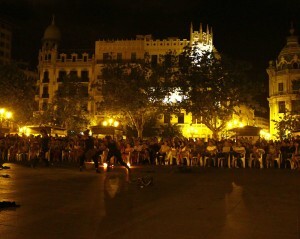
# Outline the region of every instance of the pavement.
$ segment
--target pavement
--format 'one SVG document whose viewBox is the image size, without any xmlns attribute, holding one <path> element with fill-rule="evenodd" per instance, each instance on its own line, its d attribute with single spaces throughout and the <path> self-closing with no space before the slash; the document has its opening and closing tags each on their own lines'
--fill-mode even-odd
<svg viewBox="0 0 300 239">
<path fill-rule="evenodd" d="M 125 169 L 116 167 L 112 172 L 95 173 L 93 169 L 80 172 L 78 168 L 47 168 L 43 167 L 31 168 L 16 164 L 7 164 L 11 169 L 0 170 L 0 175 L 8 174 L 10 178 L 0 177 L 0 201 L 14 201 L 21 207 L 0 210 L 0 239 L 126 239 L 154 239 L 158 238 L 209 239 L 300 239 L 299 225 L 300 207 L 300 172 L 287 169 L 237 169 L 215 168 L 192 168 L 192 170 L 181 170 L 173 166 L 147 166 L 132 168 L 134 178 L 146 175 L 154 177 L 153 185 L 142 188 L 135 183 L 128 183 Z"/>
</svg>

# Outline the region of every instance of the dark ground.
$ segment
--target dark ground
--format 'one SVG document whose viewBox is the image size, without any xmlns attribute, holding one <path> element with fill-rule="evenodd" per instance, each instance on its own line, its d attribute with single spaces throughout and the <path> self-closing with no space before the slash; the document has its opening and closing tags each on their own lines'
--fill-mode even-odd
<svg viewBox="0 0 300 239">
<path fill-rule="evenodd" d="M 154 179 L 154 185 L 144 188 L 139 188 L 135 183 L 126 183 L 126 169 L 116 168 L 112 172 L 97 174 L 91 170 L 81 172 L 76 168 L 31 168 L 14 164 L 4 164 L 12 169 L 0 170 L 0 175 L 8 174 L 10 178 L 0 177 L 0 201 L 15 201 L 20 207 L 0 211 L 0 239 L 61 239 L 128 238 L 132 239 L 163 238 L 238 239 L 299 239 L 300 193 L 300 172 L 287 169 L 247 169 L 193 168 L 191 172 L 180 172 L 177 167 L 165 166 L 152 166 L 133 168 L 133 175 L 151 175 Z"/>
</svg>

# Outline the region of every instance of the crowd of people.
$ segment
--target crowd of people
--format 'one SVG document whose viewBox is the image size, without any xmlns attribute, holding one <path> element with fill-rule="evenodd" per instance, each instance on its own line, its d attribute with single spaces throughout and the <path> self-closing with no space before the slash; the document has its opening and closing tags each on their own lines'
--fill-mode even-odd
<svg viewBox="0 0 300 239">
<path fill-rule="evenodd" d="M 102 138 L 89 136 L 89 131 L 75 137 L 52 137 L 48 135 L 46 131 L 42 131 L 40 135 L 36 136 L 12 135 L 2 136 L 0 139 L 0 166 L 5 162 L 23 162 L 33 167 L 43 164 L 47 166 L 58 164 L 63 164 L 78 165 L 81 171 L 84 167 L 84 162 L 89 161 L 94 161 L 96 172 L 98 172 L 98 163 L 118 164 L 124 166 L 130 171 L 129 165 L 142 165 L 146 164 L 153 165 L 181 165 L 191 167 L 198 167 L 259 168 L 288 168 L 295 169 L 300 167 L 300 158 L 299 145 L 300 139 L 296 138 L 288 140 L 276 141 L 268 141 L 261 139 L 256 142 L 253 142 L 246 138 L 241 138 L 237 140 L 232 140 L 228 139 L 218 140 L 189 139 L 176 137 L 161 139 L 154 137 L 144 140 L 137 138 L 129 138 L 113 139 L 109 136 Z"/>
</svg>

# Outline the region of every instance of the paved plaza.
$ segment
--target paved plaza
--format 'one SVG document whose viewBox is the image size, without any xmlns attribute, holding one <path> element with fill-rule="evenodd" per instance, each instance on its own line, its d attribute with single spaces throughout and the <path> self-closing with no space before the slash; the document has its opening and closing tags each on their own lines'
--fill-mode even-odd
<svg viewBox="0 0 300 239">
<path fill-rule="evenodd" d="M 287 169 L 236 169 L 214 168 L 194 168 L 190 171 L 183 171 L 171 166 L 149 166 L 133 168 L 134 177 L 141 175 L 149 175 L 154 177 L 154 185 L 144 188 L 139 188 L 135 183 L 126 183 L 126 170 L 118 167 L 111 172 L 96 174 L 92 169 L 81 172 L 76 168 L 31 168 L 14 164 L 4 164 L 12 168 L 5 170 L 1 170 L 0 175 L 8 174 L 10 178 L 0 177 L 0 201 L 15 201 L 20 207 L 0 211 L 0 239 L 114 239 L 180 238 L 219 239 L 299 239 L 300 193 L 300 172 Z"/>
</svg>

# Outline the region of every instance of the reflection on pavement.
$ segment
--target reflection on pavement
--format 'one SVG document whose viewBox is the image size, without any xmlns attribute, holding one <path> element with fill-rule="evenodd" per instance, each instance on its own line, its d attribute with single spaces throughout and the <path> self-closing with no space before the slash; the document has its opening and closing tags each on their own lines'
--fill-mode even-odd
<svg viewBox="0 0 300 239">
<path fill-rule="evenodd" d="M 116 195 L 120 190 L 120 178 L 117 176 L 106 176 L 104 183 L 105 191 L 109 196 L 110 198 L 114 198 Z"/>
</svg>

